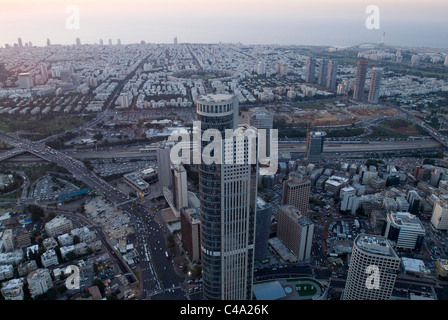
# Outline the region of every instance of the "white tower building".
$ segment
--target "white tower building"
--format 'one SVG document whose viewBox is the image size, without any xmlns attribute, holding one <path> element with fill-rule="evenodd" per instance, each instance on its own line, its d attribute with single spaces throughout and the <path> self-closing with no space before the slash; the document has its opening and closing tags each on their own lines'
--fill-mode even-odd
<svg viewBox="0 0 448 320">
<path fill-rule="evenodd" d="M 346 284 L 341 300 L 389 300 L 394 286 L 398 270 L 402 261 L 397 255 L 390 243 L 386 238 L 374 235 L 359 234 L 354 241 L 354 242 Z"/>
</svg>

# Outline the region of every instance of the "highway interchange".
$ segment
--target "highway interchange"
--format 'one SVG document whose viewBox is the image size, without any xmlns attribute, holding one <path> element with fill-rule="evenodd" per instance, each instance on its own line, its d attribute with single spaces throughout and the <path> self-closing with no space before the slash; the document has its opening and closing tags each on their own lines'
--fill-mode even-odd
<svg viewBox="0 0 448 320">
<path fill-rule="evenodd" d="M 47 148 L 42 142 L 33 142 L 19 137 L 13 134 L 0 131 L 0 140 L 9 145 L 31 153 L 42 158 L 47 161 L 52 162 L 66 169 L 73 174 L 73 177 L 85 183 L 90 187 L 96 190 L 96 194 L 101 194 L 116 206 L 127 212 L 135 229 L 135 247 L 139 255 L 138 260 L 138 265 L 141 271 L 140 277 L 142 294 L 142 298 L 149 298 L 152 294 L 160 293 L 165 291 L 170 292 L 174 288 L 178 288 L 183 281 L 174 270 L 171 260 L 166 259 L 165 254 L 167 250 L 162 226 L 158 223 L 154 221 L 154 212 L 139 203 L 132 203 L 128 202 L 128 196 L 111 185 L 86 168 L 82 162 L 72 158 L 56 150 Z M 143 223 L 142 216 L 146 216 L 146 223 Z"/>
</svg>

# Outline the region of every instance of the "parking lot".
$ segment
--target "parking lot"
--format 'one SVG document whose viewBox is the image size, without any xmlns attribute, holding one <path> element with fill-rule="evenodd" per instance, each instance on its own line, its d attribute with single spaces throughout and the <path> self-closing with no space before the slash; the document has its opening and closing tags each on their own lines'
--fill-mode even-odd
<svg viewBox="0 0 448 320">
<path fill-rule="evenodd" d="M 70 182 L 58 177 L 47 174 L 36 182 L 34 186 L 33 197 L 38 200 L 52 200 L 56 199 L 58 195 L 61 195 L 77 191 L 79 188 Z"/>
</svg>

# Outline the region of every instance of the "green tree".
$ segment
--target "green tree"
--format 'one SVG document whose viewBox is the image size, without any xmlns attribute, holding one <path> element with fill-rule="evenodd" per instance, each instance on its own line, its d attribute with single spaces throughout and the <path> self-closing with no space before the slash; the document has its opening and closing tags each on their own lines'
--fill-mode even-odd
<svg viewBox="0 0 448 320">
<path fill-rule="evenodd" d="M 79 237 L 80 236 L 77 235 L 73 236 L 73 244 L 75 244 L 75 245 L 81 242 Z"/>
<path fill-rule="evenodd" d="M 27 210 L 31 213 L 32 217 L 32 221 L 35 222 L 39 221 L 39 220 L 45 216 L 44 211 L 41 207 L 37 205 L 32 204 L 27 206 Z"/>
<path fill-rule="evenodd" d="M 104 295 L 106 286 L 105 285 L 101 280 L 97 279 L 95 279 L 92 283 L 93 286 L 98 286 L 100 292 L 103 297 Z"/>
<path fill-rule="evenodd" d="M 202 266 L 196 264 L 196 265 L 193 266 L 192 270 L 192 274 L 193 276 L 198 278 L 202 276 Z"/>
</svg>

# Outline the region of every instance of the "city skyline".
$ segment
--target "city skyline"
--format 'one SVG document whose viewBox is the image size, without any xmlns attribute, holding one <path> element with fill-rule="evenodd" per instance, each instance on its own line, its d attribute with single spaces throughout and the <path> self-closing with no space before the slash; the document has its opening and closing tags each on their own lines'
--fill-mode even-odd
<svg viewBox="0 0 448 320">
<path fill-rule="evenodd" d="M 285 308 L 274 310 L 269 300 L 448 300 L 448 51 L 446 35 L 446 1 L 358 0 L 245 0 L 241 1 L 119 0 L 1 0 L 0 10 L 0 112 L 0 300 L 125 300 L 182 301 L 167 310 L 177 315 L 247 314 L 254 302 L 253 314 L 284 314 Z M 215 300 L 211 308 L 194 306 L 203 300 Z M 230 303 L 220 308 L 220 300 L 248 301 Z M 429 47 L 406 47 L 400 44 L 425 45 Z"/>
<path fill-rule="evenodd" d="M 44 46 L 48 37 L 53 44 L 74 44 L 76 38 L 80 37 L 82 44 L 92 44 L 113 39 L 113 44 L 120 38 L 124 44 L 137 43 L 144 41 L 152 43 L 172 43 L 176 36 L 179 42 L 198 43 L 240 42 L 247 44 L 314 45 L 350 46 L 365 42 L 378 43 L 386 32 L 385 43 L 400 46 L 448 47 L 448 23 L 443 15 L 448 7 L 447 2 L 436 0 L 423 3 L 416 1 L 396 1 L 392 3 L 382 0 L 373 3 L 379 9 L 379 29 L 368 29 L 365 24 L 370 15 L 366 9 L 372 3 L 365 1 L 299 1 L 284 0 L 280 1 L 214 1 L 213 6 L 201 0 L 185 3 L 177 0 L 167 1 L 148 1 L 134 0 L 126 2 L 116 0 L 105 2 L 101 0 L 93 1 L 61 1 L 47 0 L 37 1 L 23 0 L 21 1 L 3 1 L 1 5 L 0 20 L 0 28 L 12 31 L 0 38 L 0 46 L 16 43 L 19 36 L 25 43 L 30 41 L 35 45 Z M 67 28 L 66 23 L 75 12 L 70 7 L 75 6 L 79 11 L 79 27 Z"/>
</svg>

